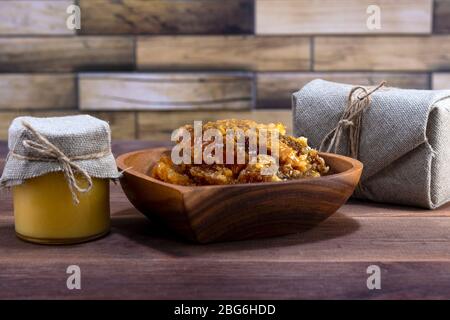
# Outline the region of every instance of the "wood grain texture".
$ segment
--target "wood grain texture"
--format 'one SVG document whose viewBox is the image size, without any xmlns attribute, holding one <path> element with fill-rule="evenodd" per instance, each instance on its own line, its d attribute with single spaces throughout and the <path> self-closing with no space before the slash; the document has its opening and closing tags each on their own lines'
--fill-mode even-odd
<svg viewBox="0 0 450 320">
<path fill-rule="evenodd" d="M 137 134 L 136 125 L 136 116 L 135 112 L 120 111 L 108 112 L 104 111 L 102 112 L 98 112 L 88 111 L 87 113 L 91 115 L 106 121 L 109 123 L 111 129 L 112 139 L 121 140 L 128 140 L 135 139 Z M 81 111 L 79 112 L 86 113 Z"/>
<path fill-rule="evenodd" d="M 20 38 L 0 38 L 0 72 L 66 72 L 82 70 L 110 70 L 131 69 L 134 63 L 134 48 L 133 38 L 123 37 L 22 37 Z"/>
<path fill-rule="evenodd" d="M 431 33 L 433 12 L 432 11 L 433 0 L 402 0 L 398 1 L 384 0 L 343 0 L 339 1 L 329 0 L 310 1 L 306 0 L 256 0 L 256 34 L 263 34 L 391 34 L 399 34 L 403 33 L 424 34 Z M 381 28 L 372 30 L 367 27 L 367 20 L 370 15 L 366 11 L 370 5 L 378 5 L 381 10 Z"/>
<path fill-rule="evenodd" d="M 76 84 L 75 75 L 71 74 L 0 74 L 0 109 L 6 110 L 35 109 L 77 109 Z"/>
<path fill-rule="evenodd" d="M 441 89 L 450 90 L 450 73 L 434 73 L 432 76 L 432 88 L 435 89 Z"/>
<path fill-rule="evenodd" d="M 282 182 L 205 186 L 184 186 L 168 184 L 147 175 L 160 158 L 163 152 L 171 150 L 166 148 L 154 148 L 125 154 L 117 157 L 117 167 L 125 172 L 120 182 L 126 195 L 136 208 L 152 220 L 158 221 L 186 239 L 200 243 L 206 243 L 270 237 L 289 234 L 310 229 L 329 217 L 348 200 L 358 183 L 362 170 L 362 164 L 355 159 L 333 154 L 320 154 L 334 173 L 327 176 L 314 179 L 301 179 Z M 277 204 L 271 199 L 277 199 Z"/>
<path fill-rule="evenodd" d="M 89 112 L 87 113 L 109 122 L 112 132 L 113 139 L 119 139 L 123 140 L 130 139 L 134 139 L 136 135 L 135 128 L 136 119 L 134 112 Z M 71 111 L 33 111 L 10 111 L 0 112 L 0 139 L 6 140 L 8 137 L 8 129 L 10 124 L 15 117 L 29 115 L 27 116 L 45 117 L 57 117 L 78 114 L 79 112 L 75 110 Z"/>
<path fill-rule="evenodd" d="M 106 73 L 79 74 L 79 93 L 80 109 L 87 110 L 184 110 L 207 109 L 211 110 L 218 109 L 251 109 L 253 101 L 253 75 L 246 73 Z"/>
<path fill-rule="evenodd" d="M 435 0 L 434 3 L 434 21 L 433 32 L 436 33 L 450 33 L 450 1 L 446 0 Z"/>
<path fill-rule="evenodd" d="M 387 299 L 450 298 L 450 246 L 448 232 L 450 225 L 450 204 L 432 211 L 409 207 L 378 204 L 360 201 L 351 201 L 328 219 L 309 231 L 276 238 L 220 243 L 199 246 L 183 241 L 145 218 L 132 207 L 118 185 L 111 185 L 112 232 L 109 236 L 94 242 L 65 247 L 38 246 L 20 241 L 14 234 L 11 193 L 0 192 L 0 298 L 52 298 L 75 299 L 88 298 L 119 299 L 284 299 L 319 298 L 369 299 L 382 298 Z M 66 267 L 71 264 L 80 265 L 82 272 L 82 291 L 67 290 L 65 285 L 67 280 Z M 366 290 L 367 267 L 373 264 L 379 265 L 382 273 L 382 290 Z M 113 152 L 117 155 L 129 151 L 166 144 L 158 143 L 129 141 L 113 144 Z M 6 142 L 0 142 L 1 157 L 6 157 Z"/>
<path fill-rule="evenodd" d="M 69 15 L 66 12 L 67 7 L 75 2 L 68 0 L 29 0 L 25 1 L 0 1 L 0 35 L 70 35 L 76 32 L 67 28 L 66 21 Z"/>
<path fill-rule="evenodd" d="M 0 139 L 4 140 L 8 140 L 8 129 L 13 119 L 20 116 L 31 115 L 29 116 L 48 117 L 59 116 L 63 116 L 70 115 L 76 112 L 64 111 L 5 111 L 0 113 Z"/>
<path fill-rule="evenodd" d="M 127 0 L 123 1 L 105 0 L 80 0 L 79 4 L 82 10 L 83 20 L 82 34 L 248 34 L 253 33 L 253 0 L 231 0 L 223 1 L 195 0 L 191 1 L 175 0 L 170 1 L 158 0 L 149 1 L 141 0 Z"/>
<path fill-rule="evenodd" d="M 420 37 L 407 36 L 403 37 L 319 37 L 315 38 L 315 47 L 314 70 L 319 71 L 414 71 L 443 70 L 450 69 L 450 36 L 424 36 Z"/>
<path fill-rule="evenodd" d="M 188 257 L 161 260 L 151 259 L 125 259 L 91 260 L 81 257 L 75 257 L 69 262 L 60 258 L 52 260 L 17 260 L 0 262 L 2 270 L 2 280 L 0 298 L 5 299 L 119 299 L 157 299 L 198 300 L 221 299 L 225 300 L 244 299 L 425 299 L 449 299 L 448 289 L 450 262 L 407 262 L 377 263 L 381 270 L 382 278 L 382 290 L 368 290 L 366 285 L 367 277 L 366 268 L 374 262 L 294 262 L 281 260 L 277 262 L 257 261 L 190 261 Z M 67 279 L 65 271 L 70 263 L 79 265 L 82 272 L 82 290 L 67 290 L 65 286 Z M 8 230 L 8 235 L 14 237 L 12 230 Z M 146 249 L 157 251 L 152 245 Z M 27 284 L 25 289 L 21 283 Z"/>
<path fill-rule="evenodd" d="M 138 37 L 137 44 L 137 65 L 140 70 L 151 69 L 219 69 L 270 71 L 277 70 L 310 70 L 310 40 L 305 37 L 266 37 L 244 36 L 182 36 L 178 37 L 162 36 L 155 37 Z"/>
<path fill-rule="evenodd" d="M 248 119 L 263 123 L 280 122 L 287 126 L 287 131 L 292 133 L 292 111 L 269 110 L 259 111 L 216 111 L 212 112 L 200 111 L 166 112 L 138 112 L 137 118 L 138 128 L 138 138 L 148 140 L 170 141 L 170 136 L 174 129 L 186 124 L 193 124 L 193 121 L 196 120 L 205 122 L 231 118 L 242 119 Z"/>
<path fill-rule="evenodd" d="M 291 98 L 292 93 L 297 91 L 310 81 L 319 78 L 330 81 L 359 85 L 375 85 L 380 83 L 381 81 L 386 80 L 388 86 L 403 88 L 424 89 L 429 89 L 429 76 L 425 73 L 381 73 L 353 72 L 314 72 L 303 73 L 281 72 L 261 72 L 256 74 L 256 89 L 257 93 L 256 104 L 256 108 L 284 108 L 288 109 L 292 107 Z"/>
</svg>

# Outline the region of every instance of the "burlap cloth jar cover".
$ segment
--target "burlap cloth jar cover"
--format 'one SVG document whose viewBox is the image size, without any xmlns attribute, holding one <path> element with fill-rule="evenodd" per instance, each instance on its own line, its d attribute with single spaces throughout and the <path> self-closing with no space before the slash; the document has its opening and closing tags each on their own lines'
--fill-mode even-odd
<svg viewBox="0 0 450 320">
<path fill-rule="evenodd" d="M 120 175 L 110 148 L 111 142 L 111 133 L 108 123 L 88 115 L 78 115 L 74 116 L 42 118 L 30 117 L 18 117 L 10 124 L 8 144 L 10 152 L 7 159 L 0 182 L 0 187 L 8 187 L 21 184 L 27 179 L 40 176 L 51 172 L 64 171 L 64 161 L 72 163 L 71 169 L 76 173 L 76 166 L 82 168 L 90 177 L 116 179 Z M 48 154 L 48 146 L 44 144 L 44 152 L 39 152 L 27 146 L 27 142 L 31 141 L 42 145 L 34 133 L 24 125 L 29 125 L 39 134 L 46 139 L 68 158 L 65 160 Z"/>
<path fill-rule="evenodd" d="M 381 88 L 372 94 L 369 106 L 365 109 L 360 123 L 359 160 L 365 165 L 360 186 L 353 196 L 375 201 L 418 206 L 428 208 L 437 208 L 450 200 L 450 90 L 412 90 L 392 88 Z M 293 127 L 295 136 L 306 136 L 311 146 L 318 148 L 328 133 L 336 127 L 340 120 L 348 100 L 349 93 L 354 86 L 326 81 L 318 79 L 310 82 L 293 95 Z M 337 153 L 348 155 L 348 140 L 344 129 L 340 145 L 337 149 Z"/>
</svg>

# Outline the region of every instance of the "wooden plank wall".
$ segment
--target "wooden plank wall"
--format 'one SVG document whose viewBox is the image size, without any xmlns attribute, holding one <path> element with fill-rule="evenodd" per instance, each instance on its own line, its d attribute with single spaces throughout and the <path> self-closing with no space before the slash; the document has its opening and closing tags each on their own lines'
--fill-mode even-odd
<svg viewBox="0 0 450 320">
<path fill-rule="evenodd" d="M 110 121 L 115 139 L 167 139 L 174 127 L 196 120 L 211 120 L 223 118 L 249 118 L 261 121 L 280 121 L 291 127 L 290 95 L 309 81 L 318 78 L 347 83 L 367 85 L 386 80 L 390 86 L 421 89 L 450 89 L 450 0 L 189 0 L 0 0 L 0 139 L 6 139 L 8 125 L 15 116 L 26 114 L 45 116 L 88 113 Z M 70 30 L 66 27 L 67 7 L 74 4 L 81 8 L 81 30 Z M 366 22 L 371 13 L 368 8 L 374 4 L 381 9 L 381 29 L 368 29 Z"/>
</svg>

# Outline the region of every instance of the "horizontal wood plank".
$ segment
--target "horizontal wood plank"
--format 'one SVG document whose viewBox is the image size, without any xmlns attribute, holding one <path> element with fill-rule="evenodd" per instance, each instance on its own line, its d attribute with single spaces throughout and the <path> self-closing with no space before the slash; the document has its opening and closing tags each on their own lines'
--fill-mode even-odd
<svg viewBox="0 0 450 320">
<path fill-rule="evenodd" d="M 0 38 L 0 72 L 66 72 L 82 70 L 112 70 L 131 69 L 134 64 L 134 44 L 132 38 L 116 36 L 117 37 L 32 37 L 10 38 Z"/>
<path fill-rule="evenodd" d="M 450 217 L 441 217 L 413 216 L 393 217 L 372 215 L 364 218 L 361 214 L 354 216 L 347 212 L 347 206 L 342 207 L 338 212 L 322 223 L 307 231 L 279 237 L 233 242 L 223 242 L 204 245 L 194 244 L 175 236 L 173 232 L 151 222 L 130 205 L 119 186 L 117 192 L 112 192 L 112 232 L 110 236 L 99 241 L 71 248 L 65 251 L 52 250 L 51 246 L 38 251 L 28 244 L 22 242 L 15 237 L 12 212 L 0 215 L 1 242 L 0 249 L 3 254 L 0 261 L 36 261 L 45 255 L 49 261 L 70 261 L 77 258 L 86 261 L 113 261 L 119 256 L 131 260 L 159 261 L 188 258 L 190 262 L 228 262 L 253 262 L 257 263 L 276 262 L 365 262 L 369 261 L 385 263 L 396 262 L 416 262 L 443 261 L 450 262 L 450 240 L 447 232 L 450 225 Z M 2 204 L 2 210 L 12 206 Z M 3 196 L 6 202 L 10 198 Z M 150 249 L 148 243 L 154 244 Z"/>
<path fill-rule="evenodd" d="M 253 33 L 253 0 L 233 0 L 221 1 L 199 0 L 183 1 L 177 0 L 173 1 L 155 0 L 150 1 L 139 0 L 116 1 L 112 0 L 79 0 L 83 19 L 82 34 L 248 34 Z"/>
<path fill-rule="evenodd" d="M 176 129 L 185 124 L 193 124 L 194 120 L 205 122 L 232 118 L 253 120 L 265 123 L 273 123 L 280 122 L 287 126 L 288 131 L 292 132 L 292 116 L 291 111 L 273 111 L 269 110 L 265 111 L 218 111 L 213 112 L 201 111 L 167 112 L 138 112 L 138 138 L 148 140 L 170 141 L 171 133 Z"/>
<path fill-rule="evenodd" d="M 134 112 L 90 112 L 86 113 L 109 122 L 112 133 L 112 138 L 121 140 L 134 139 L 135 137 L 135 126 L 136 120 Z M 52 117 L 58 117 L 70 115 L 79 114 L 75 109 L 74 111 L 27 111 L 17 112 L 19 111 L 0 112 L 0 139 L 7 140 L 8 136 L 8 129 L 10 124 L 14 118 L 21 116 Z"/>
<path fill-rule="evenodd" d="M 330 81 L 359 85 L 375 85 L 380 83 L 381 81 L 386 80 L 388 86 L 403 88 L 424 89 L 429 89 L 429 76 L 425 73 L 375 73 L 357 72 L 353 73 L 349 72 L 313 72 L 301 73 L 279 72 L 262 72 L 256 74 L 257 99 L 256 104 L 256 108 L 291 108 L 291 95 L 303 87 L 304 85 L 313 80 L 319 78 Z"/>
<path fill-rule="evenodd" d="M 130 140 L 136 138 L 136 112 L 120 111 L 108 112 L 104 111 L 102 112 L 98 112 L 88 111 L 87 113 L 98 118 L 106 121 L 110 124 L 112 139 L 119 140 Z M 82 109 L 80 113 L 85 113 Z"/>
<path fill-rule="evenodd" d="M 30 260 L 25 263 L 11 262 L 0 262 L 2 270 L 2 280 L 0 298 L 5 299 L 185 299 L 267 299 L 445 299 L 449 298 L 448 285 L 450 278 L 450 262 L 398 262 L 385 264 L 377 262 L 284 262 L 257 262 L 191 261 L 187 258 L 166 260 L 121 259 L 97 261 L 78 257 L 71 260 L 49 261 L 42 259 L 36 261 Z M 65 271 L 70 264 L 79 265 L 82 275 L 81 290 L 70 290 L 66 288 L 67 275 Z M 367 268 L 373 264 L 379 265 L 381 273 L 381 290 L 368 290 L 367 285 Z"/>
<path fill-rule="evenodd" d="M 164 36 L 138 37 L 137 44 L 137 68 L 142 70 L 151 69 L 201 69 L 273 71 L 280 70 L 310 70 L 310 39 L 305 37 L 265 37 L 243 36 L 182 36 L 178 37 Z"/>
<path fill-rule="evenodd" d="M 450 90 L 450 73 L 434 73 L 432 76 L 432 88 L 435 89 L 441 89 Z"/>
<path fill-rule="evenodd" d="M 80 74 L 79 79 L 80 110 L 159 110 L 234 109 L 248 109 L 252 108 L 253 82 L 253 75 L 246 73 L 106 73 L 98 73 L 94 74 Z"/>
<path fill-rule="evenodd" d="M 434 23 L 433 32 L 436 33 L 450 33 L 450 1 L 446 0 L 435 0 L 434 3 Z"/>
<path fill-rule="evenodd" d="M 256 0 L 256 34 L 263 34 L 382 34 L 424 34 L 431 33 L 432 23 L 432 0 L 403 0 L 399 1 L 383 0 L 320 0 L 316 1 L 304 0 Z M 377 5 L 381 11 L 381 24 L 379 29 L 368 29 L 367 22 L 370 15 L 366 10 L 371 5 Z"/>
<path fill-rule="evenodd" d="M 439 36 L 371 37 L 319 37 L 315 38 L 314 70 L 319 71 L 413 71 L 446 70 L 450 69 L 450 36 L 443 36 Z"/>
<path fill-rule="evenodd" d="M 73 109 L 77 108 L 76 86 L 76 80 L 75 75 L 71 74 L 0 74 L 0 109 L 5 110 L 32 109 Z"/>
<path fill-rule="evenodd" d="M 23 1 L 0 1 L 0 35 L 69 35 L 76 32 L 67 28 L 66 21 L 70 15 L 66 13 L 66 9 L 75 2 L 71 0 L 29 0 Z"/>
</svg>

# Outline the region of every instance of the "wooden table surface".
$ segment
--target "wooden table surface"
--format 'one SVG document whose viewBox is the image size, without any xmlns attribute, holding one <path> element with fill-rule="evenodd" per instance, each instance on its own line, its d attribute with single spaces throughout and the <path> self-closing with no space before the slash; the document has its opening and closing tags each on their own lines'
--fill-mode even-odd
<svg viewBox="0 0 450 320">
<path fill-rule="evenodd" d="M 187 243 L 152 223 L 131 206 L 119 186 L 112 185 L 112 230 L 110 235 L 97 241 L 71 246 L 44 246 L 23 242 L 15 236 L 10 192 L 2 191 L 0 197 L 0 298 L 49 298 L 78 299 L 82 298 L 159 299 L 250 299 L 347 298 L 351 299 L 370 298 L 450 298 L 450 205 L 434 211 L 414 208 L 353 201 L 344 206 L 335 214 L 317 227 L 304 233 L 269 239 L 202 245 Z M 68 265 L 78 265 L 81 269 L 81 290 L 68 290 L 66 286 Z M 367 268 L 372 264 L 381 268 L 381 290 L 368 290 L 367 285 Z M 116 155 L 125 151 L 162 144 L 132 141 L 114 143 L 113 148 Z M 0 153 L 3 158 L 6 153 L 6 143 L 0 143 Z"/>
</svg>

